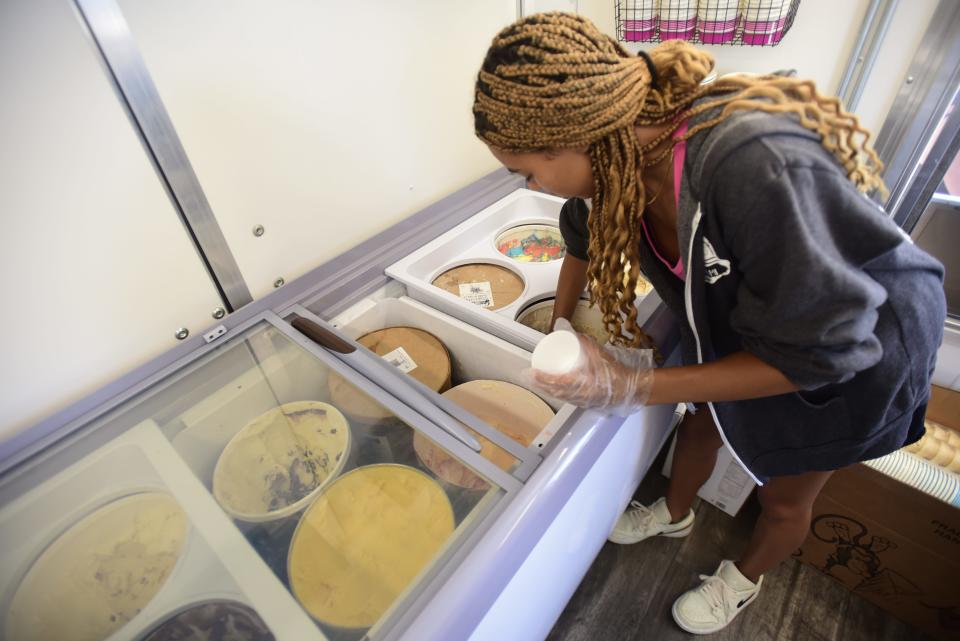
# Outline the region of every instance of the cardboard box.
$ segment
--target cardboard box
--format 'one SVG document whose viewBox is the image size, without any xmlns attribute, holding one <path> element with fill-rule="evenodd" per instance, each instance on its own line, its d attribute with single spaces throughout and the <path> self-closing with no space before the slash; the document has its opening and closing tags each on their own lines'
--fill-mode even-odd
<svg viewBox="0 0 960 641">
<path fill-rule="evenodd" d="M 810 533 L 795 557 L 833 578 L 855 593 L 873 602 L 904 621 L 943 641 L 960 640 L 960 510 L 861 464 L 835 472 L 814 504 Z M 955 429 L 960 427 L 960 393 L 936 387 L 927 417 Z"/>
<path fill-rule="evenodd" d="M 724 446 L 718 452 L 717 462 L 711 476 L 698 492 L 698 496 L 705 501 L 717 507 L 731 516 L 735 516 L 741 508 L 756 486 L 749 475 L 733 458 L 732 453 Z M 669 478 L 671 474 L 673 453 L 676 445 L 676 434 L 674 434 L 662 471 L 663 475 Z"/>
</svg>

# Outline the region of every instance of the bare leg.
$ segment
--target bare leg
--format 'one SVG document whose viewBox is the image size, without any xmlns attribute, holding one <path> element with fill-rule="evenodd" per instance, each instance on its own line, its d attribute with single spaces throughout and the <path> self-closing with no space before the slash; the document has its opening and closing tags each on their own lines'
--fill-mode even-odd
<svg viewBox="0 0 960 641">
<path fill-rule="evenodd" d="M 798 475 L 774 477 L 757 490 L 762 509 L 743 559 L 737 565 L 743 575 L 754 582 L 763 574 L 791 555 L 804 542 L 811 519 L 813 502 L 833 472 L 810 472 Z"/>
<path fill-rule="evenodd" d="M 674 522 L 684 518 L 690 509 L 699 489 L 709 478 L 716 463 L 717 451 L 723 444 L 708 408 L 700 405 L 696 414 L 688 414 L 679 426 L 676 447 L 673 455 L 671 477 L 666 497 L 666 503 Z"/>
</svg>

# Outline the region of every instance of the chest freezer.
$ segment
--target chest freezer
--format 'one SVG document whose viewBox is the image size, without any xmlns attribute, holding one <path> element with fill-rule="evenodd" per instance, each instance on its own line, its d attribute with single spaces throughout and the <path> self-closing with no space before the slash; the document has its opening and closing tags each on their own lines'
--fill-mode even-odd
<svg viewBox="0 0 960 641">
<path fill-rule="evenodd" d="M 5 639 L 62 639 L 68 630 L 81 639 L 118 641 L 192 638 L 304 640 L 544 639 L 678 418 L 672 406 L 653 406 L 625 419 L 603 416 L 524 391 L 519 373 L 529 362 L 528 344 L 503 338 L 518 333 L 489 331 L 482 306 L 451 316 L 384 272 L 387 267 L 515 191 L 516 182 L 500 177 L 447 199 L 288 286 L 227 318 L 223 326 L 140 369 L 131 380 L 119 381 L 72 410 L 28 432 L 26 440 L 0 444 L 0 624 Z M 435 354 L 447 366 L 434 390 L 411 385 L 412 368 L 429 368 L 401 344 L 382 355 L 363 347 L 365 338 L 388 327 L 429 335 L 443 347 Z M 669 320 L 655 307 L 641 319 L 668 354 Z M 481 390 L 493 409 L 451 396 L 441 388 Z M 518 438 L 520 403 L 540 417 Z M 304 322 L 340 342 L 320 344 L 303 332 Z M 381 256 L 379 263 L 357 269 L 351 255 Z"/>
</svg>

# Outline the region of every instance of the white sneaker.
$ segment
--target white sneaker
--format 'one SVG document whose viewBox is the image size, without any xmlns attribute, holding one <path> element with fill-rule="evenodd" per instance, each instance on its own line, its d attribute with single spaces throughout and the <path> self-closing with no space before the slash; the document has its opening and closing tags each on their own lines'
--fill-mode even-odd
<svg viewBox="0 0 960 641">
<path fill-rule="evenodd" d="M 672 613 L 676 622 L 683 630 L 695 634 L 707 634 L 718 631 L 728 625 L 758 595 L 763 579 L 762 575 L 755 584 L 743 576 L 732 561 L 724 560 L 713 576 L 699 575 L 703 582 L 700 586 L 685 593 L 676 600 L 672 608 Z"/>
<path fill-rule="evenodd" d="M 608 537 L 609 541 L 619 544 L 632 544 L 653 536 L 662 536 L 676 538 L 685 537 L 691 532 L 694 519 L 694 513 L 691 509 L 688 514 L 677 523 L 671 523 L 671 515 L 666 505 L 665 498 L 661 498 L 648 508 L 637 501 L 631 501 L 630 506 L 619 518 L 614 529 Z"/>
</svg>

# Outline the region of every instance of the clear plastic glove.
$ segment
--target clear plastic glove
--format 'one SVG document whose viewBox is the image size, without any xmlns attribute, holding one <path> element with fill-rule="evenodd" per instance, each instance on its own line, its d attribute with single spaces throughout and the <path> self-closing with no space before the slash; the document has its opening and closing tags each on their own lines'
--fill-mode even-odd
<svg viewBox="0 0 960 641">
<path fill-rule="evenodd" d="M 580 344 L 580 357 L 576 366 L 570 371 L 563 374 L 554 374 L 531 368 L 523 371 L 524 378 L 533 386 L 549 395 L 584 408 L 590 408 L 621 416 L 627 416 L 644 407 L 650 395 L 653 380 L 654 350 L 629 348 L 610 345 L 601 346 L 590 337 L 577 333 L 565 319 L 558 319 L 554 327 L 555 331 L 568 331 L 576 335 Z"/>
</svg>

